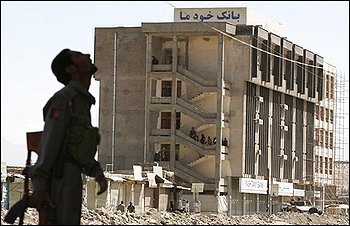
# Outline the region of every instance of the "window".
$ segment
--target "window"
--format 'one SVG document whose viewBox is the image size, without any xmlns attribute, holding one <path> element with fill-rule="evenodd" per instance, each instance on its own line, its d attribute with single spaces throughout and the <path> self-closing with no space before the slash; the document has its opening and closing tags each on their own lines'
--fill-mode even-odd
<svg viewBox="0 0 350 226">
<path fill-rule="evenodd" d="M 319 106 L 317 105 L 315 105 L 315 109 L 316 119 L 319 120 Z"/>
<path fill-rule="evenodd" d="M 170 144 L 161 144 L 161 160 L 164 161 L 170 161 Z"/>
<path fill-rule="evenodd" d="M 161 112 L 161 129 L 171 129 L 171 112 Z"/>
<path fill-rule="evenodd" d="M 329 136 L 328 131 L 325 131 L 325 147 L 327 147 L 328 149 L 329 145 Z"/>
<path fill-rule="evenodd" d="M 170 161 L 170 149 L 171 145 L 169 144 L 161 144 L 161 161 Z M 179 156 L 180 146 L 179 144 L 175 144 L 175 160 L 179 160 Z"/>
<path fill-rule="evenodd" d="M 303 61 L 303 57 L 301 56 L 296 56 L 296 58 L 299 63 L 296 64 L 296 82 L 298 86 L 298 92 L 302 94 L 306 93 L 305 92 L 305 81 L 303 71 L 304 67 L 302 63 Z"/>
<path fill-rule="evenodd" d="M 165 49 L 165 64 L 171 64 L 173 63 L 172 48 L 168 48 L 170 49 Z M 179 57 L 180 57 L 179 55 L 180 49 L 178 49 L 178 63 L 179 61 Z"/>
<path fill-rule="evenodd" d="M 329 98 L 332 99 L 334 98 L 334 77 L 331 77 L 330 90 L 329 94 Z"/>
<path fill-rule="evenodd" d="M 182 81 L 177 81 L 177 97 L 180 98 L 182 94 Z"/>
<path fill-rule="evenodd" d="M 262 58 L 260 68 L 262 72 L 262 80 L 265 81 L 269 82 L 270 80 L 270 74 L 269 69 L 270 71 L 270 66 L 268 65 L 269 61 L 268 57 L 268 53 L 264 52 L 262 52 Z M 263 40 L 262 48 L 264 51 L 268 51 L 269 47 L 268 40 Z"/>
<path fill-rule="evenodd" d="M 274 76 L 274 81 L 275 85 L 281 86 L 282 84 L 282 82 L 280 72 L 280 58 L 276 56 L 273 56 L 272 67 L 272 73 Z M 273 52 L 275 55 L 279 55 L 280 51 L 280 47 L 278 46 L 274 46 L 273 51 Z"/>
<path fill-rule="evenodd" d="M 172 64 L 172 49 L 165 49 L 165 63 L 168 64 Z"/>
<path fill-rule="evenodd" d="M 330 83 L 329 79 L 329 75 L 326 75 L 326 83 L 325 81 L 326 85 L 326 97 L 329 98 L 329 85 L 330 87 L 329 81 Z"/>
<path fill-rule="evenodd" d="M 176 112 L 176 129 L 179 130 L 180 128 L 181 122 L 180 118 L 181 120 L 181 112 Z"/>
<path fill-rule="evenodd" d="M 330 123 L 333 123 L 333 119 L 334 115 L 333 110 L 330 110 L 330 117 L 329 115 L 330 119 Z"/>
<path fill-rule="evenodd" d="M 181 144 L 175 144 L 175 160 L 179 160 L 180 145 Z"/>
<path fill-rule="evenodd" d="M 333 150 L 333 132 L 330 132 L 329 135 L 329 140 L 330 138 L 329 144 L 329 148 L 332 148 Z"/>
<path fill-rule="evenodd" d="M 172 82 L 170 81 L 162 81 L 162 87 L 161 96 L 164 97 L 171 97 L 172 95 Z"/>
<path fill-rule="evenodd" d="M 323 147 L 324 139 L 324 130 L 325 129 L 321 128 L 319 130 L 319 145 Z"/>
<path fill-rule="evenodd" d="M 324 109 L 321 105 L 320 110 L 320 120 L 324 121 Z"/>
<path fill-rule="evenodd" d="M 292 80 L 294 80 L 292 74 L 292 62 L 288 60 L 285 60 L 285 78 L 287 82 L 286 81 L 287 89 L 293 90 L 294 87 L 293 86 L 294 81 Z M 286 58 L 291 59 L 292 53 L 292 52 L 287 50 L 286 53 Z"/>
</svg>

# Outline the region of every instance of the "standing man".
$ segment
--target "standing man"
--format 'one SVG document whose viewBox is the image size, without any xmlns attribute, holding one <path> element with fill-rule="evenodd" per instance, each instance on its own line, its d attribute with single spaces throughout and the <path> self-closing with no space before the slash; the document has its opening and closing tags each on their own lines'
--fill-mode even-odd
<svg viewBox="0 0 350 226">
<path fill-rule="evenodd" d="M 118 206 L 117 204 L 117 210 L 121 211 L 122 213 L 125 212 L 125 206 L 122 200 Z"/>
<path fill-rule="evenodd" d="M 92 75 L 97 71 L 97 67 L 93 64 L 90 58 L 90 54 L 86 54 L 68 49 L 63 49 L 52 61 L 51 69 L 58 81 L 62 83 L 64 87 L 53 95 L 48 101 L 43 109 L 45 124 L 41 139 L 39 155 L 36 163 L 29 171 L 29 175 L 32 179 L 33 187 L 33 193 L 30 199 L 30 205 L 39 209 L 50 203 L 52 208 L 49 209 L 48 217 L 52 224 L 59 225 L 67 224 L 74 225 L 79 225 L 81 216 L 82 192 L 82 173 L 95 178 L 99 186 L 98 195 L 107 190 L 107 182 L 99 162 L 94 159 L 99 142 L 100 136 L 96 127 L 92 127 L 90 109 L 92 104 L 95 104 L 95 98 L 88 92 L 90 85 Z"/>
<path fill-rule="evenodd" d="M 129 202 L 129 204 L 127 208 L 128 212 L 131 213 L 135 213 L 135 206 L 131 203 L 133 202 Z"/>
</svg>

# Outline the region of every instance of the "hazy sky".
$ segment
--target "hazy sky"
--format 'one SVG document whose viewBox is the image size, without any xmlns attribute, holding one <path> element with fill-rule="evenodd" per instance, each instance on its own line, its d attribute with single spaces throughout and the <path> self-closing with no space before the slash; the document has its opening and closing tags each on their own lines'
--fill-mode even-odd
<svg viewBox="0 0 350 226">
<path fill-rule="evenodd" d="M 101 1 L 77 2 L 72 1 L 62 2 L 25 2 L 1 1 L 1 132 L 2 142 L 1 151 L 2 161 L 15 162 L 25 162 L 26 153 L 23 149 L 23 155 L 14 157 L 9 150 L 3 150 L 3 140 L 26 147 L 25 133 L 29 131 L 39 131 L 43 129 L 43 122 L 42 109 L 48 99 L 58 90 L 63 87 L 57 81 L 50 68 L 53 57 L 62 49 L 67 48 L 91 54 L 92 60 L 94 51 L 94 28 L 99 27 L 113 27 L 122 26 L 126 27 L 141 26 L 141 22 L 169 22 L 173 21 L 174 8 L 247 7 L 282 24 L 286 36 L 290 41 L 323 57 L 325 61 L 337 67 L 338 71 L 344 75 L 348 81 L 349 71 L 349 1 L 309 2 L 302 1 L 280 2 L 258 1 L 170 1 L 126 2 L 118 1 L 114 2 L 110 1 L 106 2 Z M 98 126 L 99 83 L 93 79 L 90 91 L 96 98 L 97 102 L 92 108 L 93 125 Z M 349 113 L 349 103 L 347 99 L 344 109 Z M 348 155 L 349 149 L 347 144 L 345 159 L 349 159 Z M 348 82 L 347 84 L 346 96 L 349 96 Z M 345 120 L 348 126 L 348 113 Z M 348 134 L 345 140 L 348 144 Z"/>
</svg>

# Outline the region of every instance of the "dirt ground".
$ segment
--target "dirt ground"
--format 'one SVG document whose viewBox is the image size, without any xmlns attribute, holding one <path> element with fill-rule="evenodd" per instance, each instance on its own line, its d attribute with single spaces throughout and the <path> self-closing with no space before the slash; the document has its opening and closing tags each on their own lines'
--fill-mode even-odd
<svg viewBox="0 0 350 226">
<path fill-rule="evenodd" d="M 117 211 L 115 207 L 101 208 L 93 210 L 89 210 L 83 206 L 81 224 L 84 225 L 258 225 L 339 225 L 349 225 L 349 216 L 341 215 L 321 214 L 323 215 L 305 213 L 285 212 L 270 215 L 265 213 L 261 213 L 244 216 L 236 216 L 228 217 L 227 215 L 219 214 L 205 214 L 189 213 L 191 214 L 177 212 L 173 213 L 151 209 L 143 214 L 136 213 L 128 214 Z M 36 210 L 29 208 L 26 212 L 24 220 L 24 224 L 31 225 L 36 225 L 38 222 L 38 215 Z M 3 221 L 3 220 L 8 210 L 2 209 L 1 216 L 1 225 L 9 225 Z M 15 223 L 18 224 L 18 217 Z"/>
</svg>

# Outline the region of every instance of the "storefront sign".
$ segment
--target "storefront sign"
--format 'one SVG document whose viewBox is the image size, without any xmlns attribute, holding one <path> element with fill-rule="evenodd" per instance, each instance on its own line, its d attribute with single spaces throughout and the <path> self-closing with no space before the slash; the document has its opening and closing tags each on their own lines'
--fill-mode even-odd
<svg viewBox="0 0 350 226">
<path fill-rule="evenodd" d="M 239 178 L 239 192 L 244 193 L 248 193 L 263 194 L 267 194 L 267 180 L 256 179 L 250 178 Z"/>
<path fill-rule="evenodd" d="M 304 197 L 305 195 L 305 190 L 301 189 L 294 189 L 294 196 L 300 197 Z"/>
<path fill-rule="evenodd" d="M 293 196 L 294 194 L 293 183 L 279 182 L 274 182 L 274 184 L 278 184 L 278 191 L 277 195 L 280 196 Z"/>
</svg>

